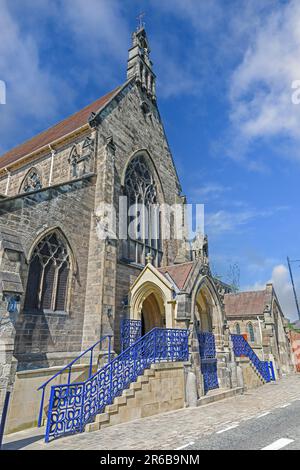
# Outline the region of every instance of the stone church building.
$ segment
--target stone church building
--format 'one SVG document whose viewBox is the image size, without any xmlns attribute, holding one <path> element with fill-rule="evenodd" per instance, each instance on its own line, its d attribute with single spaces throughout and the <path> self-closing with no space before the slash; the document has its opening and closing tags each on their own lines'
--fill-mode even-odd
<svg viewBox="0 0 300 470">
<path fill-rule="evenodd" d="M 12 390 L 8 428 L 10 432 L 36 424 L 39 402 L 37 388 L 57 371 L 105 335 L 113 335 L 113 350 L 116 355 L 122 350 L 122 325 L 128 320 L 140 326 L 143 335 L 155 328 L 189 329 L 189 360 L 184 366 L 184 380 L 190 384 L 180 406 L 201 399 L 212 387 L 227 390 L 243 387 L 242 369 L 235 357 L 230 335 L 230 321 L 240 319 L 236 308 L 228 321 L 226 317 L 226 294 L 231 295 L 228 287 L 213 279 L 209 265 L 207 238 L 200 247 L 187 249 L 186 242 L 177 239 L 174 219 L 170 221 L 171 236 L 167 239 L 161 238 L 159 216 L 157 220 L 158 236 L 153 238 L 147 234 L 125 238 L 109 237 L 104 207 L 113 207 L 117 215 L 116 224 L 128 207 L 121 206 L 122 196 L 127 196 L 127 201 L 150 205 L 183 206 L 186 202 L 180 184 L 157 104 L 156 91 L 156 78 L 150 58 L 150 48 L 144 27 L 134 33 L 128 61 L 126 82 L 78 112 L 6 153 L 0 159 L 0 400 L 0 410 L 7 390 Z M 203 333 L 212 333 L 214 340 L 209 365 L 205 364 L 206 356 L 199 354 L 199 339 Z M 281 340 L 286 347 L 285 372 L 290 370 L 288 339 L 282 328 Z M 209 366 L 216 371 L 210 378 Z M 283 322 L 283 315 L 276 315 L 279 322 Z M 282 365 L 278 354 L 278 371 Z M 98 236 L 102 230 L 107 236 Z"/>
</svg>

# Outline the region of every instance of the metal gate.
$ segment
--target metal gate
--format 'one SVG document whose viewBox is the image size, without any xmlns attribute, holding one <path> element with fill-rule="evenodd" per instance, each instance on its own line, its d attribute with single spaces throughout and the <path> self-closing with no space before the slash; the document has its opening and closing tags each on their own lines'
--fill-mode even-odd
<svg viewBox="0 0 300 470">
<path fill-rule="evenodd" d="M 214 389 L 219 388 L 217 372 L 217 361 L 216 354 L 215 341 L 214 334 L 210 332 L 198 332 L 199 349 L 201 362 L 201 371 L 203 376 L 204 386 L 204 390 L 205 394 L 210 390 Z"/>
</svg>

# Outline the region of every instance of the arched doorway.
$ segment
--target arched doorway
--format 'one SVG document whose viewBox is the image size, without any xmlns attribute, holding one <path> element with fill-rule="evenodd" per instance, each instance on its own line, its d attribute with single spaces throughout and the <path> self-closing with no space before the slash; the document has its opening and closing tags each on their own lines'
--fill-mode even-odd
<svg viewBox="0 0 300 470">
<path fill-rule="evenodd" d="M 142 335 L 144 335 L 150 331 L 154 328 L 163 328 L 166 326 L 163 299 L 156 294 L 152 293 L 143 301 L 141 311 L 142 331 Z"/>
<path fill-rule="evenodd" d="M 206 290 L 203 287 L 198 293 L 196 300 L 196 309 L 197 327 L 199 331 L 208 332 L 212 332 L 213 328 L 212 315 L 212 307 L 209 302 Z"/>
</svg>

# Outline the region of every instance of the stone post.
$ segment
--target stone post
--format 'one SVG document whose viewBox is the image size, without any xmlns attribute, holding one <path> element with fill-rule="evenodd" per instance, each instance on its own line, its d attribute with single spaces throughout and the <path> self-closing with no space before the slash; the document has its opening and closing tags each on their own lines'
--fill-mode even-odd
<svg viewBox="0 0 300 470">
<path fill-rule="evenodd" d="M 12 392 L 17 366 L 17 362 L 14 356 L 16 329 L 16 325 L 23 288 L 20 276 L 21 266 L 24 261 L 23 250 L 19 240 L 17 234 L 5 228 L 0 229 L 0 415 L 2 412 L 5 396 L 7 391 Z"/>
<path fill-rule="evenodd" d="M 0 415 L 2 415 L 6 392 L 12 392 L 14 383 L 17 366 L 17 362 L 14 356 L 14 350 L 16 330 L 14 325 L 15 319 L 10 316 L 6 309 L 7 305 L 6 301 L 1 300 L 0 303 Z"/>
</svg>

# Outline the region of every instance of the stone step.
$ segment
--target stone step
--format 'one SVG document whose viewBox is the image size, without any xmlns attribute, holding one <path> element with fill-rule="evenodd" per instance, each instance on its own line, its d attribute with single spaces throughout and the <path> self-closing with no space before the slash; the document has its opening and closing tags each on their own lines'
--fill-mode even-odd
<svg viewBox="0 0 300 470">
<path fill-rule="evenodd" d="M 152 391 L 150 381 L 154 380 L 161 381 L 162 370 L 169 368 L 176 368 L 181 370 L 183 364 L 173 363 L 167 364 L 157 364 L 150 368 L 145 370 L 143 375 L 139 376 L 135 382 L 131 383 L 127 389 L 123 391 L 122 395 L 116 398 L 113 404 L 109 405 L 105 408 L 105 413 L 96 416 L 94 422 L 86 425 L 85 432 L 92 432 L 100 430 L 107 427 L 156 414 L 160 411 L 167 411 L 182 408 L 184 404 L 184 398 L 176 395 L 171 406 L 169 401 L 166 400 L 159 404 L 156 394 L 163 394 L 160 390 Z M 178 381 L 180 376 L 176 369 L 173 380 Z M 164 378 L 168 378 L 168 371 Z"/>
<path fill-rule="evenodd" d="M 264 385 L 266 382 L 265 380 L 254 364 L 253 365 L 252 361 L 250 361 L 250 365 L 255 372 L 256 374 L 259 378 Z"/>
<path fill-rule="evenodd" d="M 233 397 L 240 394 L 243 394 L 245 388 L 241 387 L 235 387 L 237 388 L 229 389 L 219 389 L 212 391 L 211 391 L 205 396 L 197 400 L 197 406 L 201 406 L 216 402 L 227 398 Z"/>
<path fill-rule="evenodd" d="M 140 382 L 134 382 L 130 384 L 130 389 L 135 391 L 143 389 L 142 388 L 142 383 Z"/>
<path fill-rule="evenodd" d="M 149 376 L 141 375 L 143 376 L 139 376 L 137 380 L 138 383 L 143 383 L 141 384 L 149 383 Z"/>
<path fill-rule="evenodd" d="M 100 423 L 108 422 L 110 417 L 110 416 L 109 412 L 106 412 L 102 413 L 98 415 L 96 415 L 95 422 Z"/>
<path fill-rule="evenodd" d="M 135 396 L 135 390 L 131 389 L 127 389 L 123 391 L 122 394 L 123 397 L 130 398 Z"/>
<path fill-rule="evenodd" d="M 120 396 L 116 398 L 114 402 L 117 404 L 118 404 L 118 406 L 126 405 L 127 401 L 127 400 L 126 396 Z"/>
</svg>

